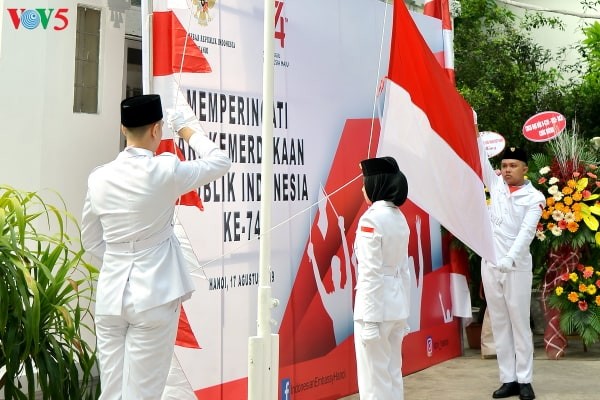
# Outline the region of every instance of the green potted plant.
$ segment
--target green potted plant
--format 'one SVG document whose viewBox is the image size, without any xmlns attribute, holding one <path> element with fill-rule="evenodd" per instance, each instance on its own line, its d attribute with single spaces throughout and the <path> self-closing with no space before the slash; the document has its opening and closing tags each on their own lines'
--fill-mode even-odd
<svg viewBox="0 0 600 400">
<path fill-rule="evenodd" d="M 62 209 L 44 201 L 39 193 L 20 191 L 8 186 L 0 186 L 0 389 L 6 399 L 34 399 L 38 390 L 44 399 L 96 399 L 99 393 L 99 385 L 95 385 L 97 364 L 94 347 L 87 344 L 83 337 L 84 332 L 93 333 L 88 321 L 92 294 L 92 282 L 97 270 L 82 259 L 83 251 L 79 238 L 72 238 L 67 233 L 67 229 L 74 229 L 79 233 L 77 222 L 66 210 L 59 195 Z"/>
</svg>

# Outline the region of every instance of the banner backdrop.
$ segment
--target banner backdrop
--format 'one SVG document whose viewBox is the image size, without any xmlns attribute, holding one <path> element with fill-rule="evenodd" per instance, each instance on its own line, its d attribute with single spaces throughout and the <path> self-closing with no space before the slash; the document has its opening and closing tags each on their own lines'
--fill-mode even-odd
<svg viewBox="0 0 600 400">
<path fill-rule="evenodd" d="M 359 161 L 375 155 L 379 139 L 379 124 L 375 114 L 375 96 L 388 64 L 392 8 L 379 1 L 331 0 L 275 1 L 275 61 L 274 104 L 264 105 L 274 107 L 274 160 L 263 160 L 261 139 L 263 11 L 261 0 L 184 1 L 178 0 L 154 0 L 154 65 L 153 90 L 162 94 L 165 108 L 186 108 L 194 112 L 208 134 L 231 158 L 234 166 L 225 177 L 184 199 L 176 211 L 198 261 L 191 265 L 197 289 L 192 298 L 184 304 L 176 354 L 181 368 L 199 399 L 246 399 L 248 337 L 256 335 L 259 246 L 261 161 L 273 161 L 274 191 L 272 202 L 271 277 L 273 295 L 281 303 L 273 311 L 273 331 L 280 334 L 280 399 L 334 399 L 357 392 L 352 325 L 353 290 L 356 264 L 352 248 L 357 221 L 366 208 L 361 191 Z M 440 226 L 409 201 L 403 208 L 411 227 L 410 260 L 413 280 L 410 328 L 403 350 L 405 374 L 461 354 L 459 322 L 450 313 L 449 268 L 443 266 L 440 244 Z M 431 48 L 436 52 L 443 48 L 440 20 L 414 15 Z M 195 158 L 195 154 L 176 139 L 180 158 Z M 164 149 L 173 148 L 170 137 L 164 137 Z"/>
</svg>

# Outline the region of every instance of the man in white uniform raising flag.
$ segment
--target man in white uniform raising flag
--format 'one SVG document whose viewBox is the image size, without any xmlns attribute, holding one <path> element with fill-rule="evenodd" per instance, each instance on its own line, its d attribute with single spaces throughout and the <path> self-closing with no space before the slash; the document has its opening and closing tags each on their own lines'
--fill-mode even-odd
<svg viewBox="0 0 600 400">
<path fill-rule="evenodd" d="M 492 398 L 504 398 L 519 395 L 520 400 L 534 400 L 535 395 L 531 385 L 533 370 L 533 339 L 530 324 L 530 309 L 532 278 L 532 258 L 529 247 L 534 237 L 539 219 L 545 204 L 545 197 L 526 178 L 528 156 L 523 149 L 508 146 L 501 157 L 501 175 L 498 175 L 489 162 L 482 142 L 480 142 L 480 152 L 484 181 L 490 193 L 490 216 L 493 233 L 495 250 L 499 260 L 495 262 L 482 258 L 481 273 L 490 317 L 500 373 L 501 388 L 493 392 Z"/>
<path fill-rule="evenodd" d="M 101 400 L 157 400 L 161 398 L 171 363 L 177 330 L 181 302 L 190 297 L 194 288 L 180 247 L 173 230 L 174 207 L 180 195 L 220 178 L 230 169 L 231 161 L 205 134 L 195 118 L 184 118 L 182 113 L 174 113 L 170 121 L 173 128 L 197 154 L 198 159 L 182 162 L 175 155 L 167 153 L 153 156 L 162 138 L 163 117 L 161 101 L 159 95 L 143 95 L 125 99 L 121 104 L 121 117 L 122 131 L 127 140 L 127 146 L 114 161 L 97 168 L 90 174 L 82 221 L 82 241 L 85 249 L 102 260 L 97 288 L 96 305 L 96 326 L 98 357 L 100 366 Z"/>
</svg>

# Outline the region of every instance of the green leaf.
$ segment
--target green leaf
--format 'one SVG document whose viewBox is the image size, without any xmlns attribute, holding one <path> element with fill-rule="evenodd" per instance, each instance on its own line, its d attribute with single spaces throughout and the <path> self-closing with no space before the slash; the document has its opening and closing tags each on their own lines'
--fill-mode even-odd
<svg viewBox="0 0 600 400">
<path fill-rule="evenodd" d="M 583 215 L 583 220 L 589 229 L 593 231 L 597 231 L 600 224 L 597 218 L 591 215 Z"/>
<path fill-rule="evenodd" d="M 596 204 L 597 205 L 590 206 L 589 209 L 590 213 L 597 215 L 600 215 L 600 206 Z"/>
<path fill-rule="evenodd" d="M 577 181 L 576 188 L 578 192 L 580 192 L 584 190 L 588 185 L 589 180 L 587 179 L 589 178 L 585 177 Z"/>
</svg>

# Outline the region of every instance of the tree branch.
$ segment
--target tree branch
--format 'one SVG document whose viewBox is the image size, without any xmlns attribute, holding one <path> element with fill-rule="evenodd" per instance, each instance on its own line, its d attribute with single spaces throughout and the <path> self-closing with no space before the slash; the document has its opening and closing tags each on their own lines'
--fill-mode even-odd
<svg viewBox="0 0 600 400">
<path fill-rule="evenodd" d="M 538 11 L 555 13 L 574 16 L 581 18 L 596 19 L 600 19 L 600 14 L 588 14 L 572 11 L 566 10 L 552 9 L 544 7 L 537 6 L 516 1 L 510 0 L 498 0 L 498 2 L 529 10 L 533 10 Z"/>
</svg>

